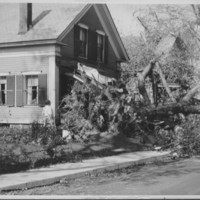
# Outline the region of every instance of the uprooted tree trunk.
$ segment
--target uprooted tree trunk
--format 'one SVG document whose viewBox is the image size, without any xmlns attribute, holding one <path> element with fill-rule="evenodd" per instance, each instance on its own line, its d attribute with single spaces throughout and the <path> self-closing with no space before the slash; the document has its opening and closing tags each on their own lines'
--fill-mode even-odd
<svg viewBox="0 0 200 200">
<path fill-rule="evenodd" d="M 152 61 L 151 63 L 150 61 L 150 64 L 146 66 L 142 73 L 138 73 L 138 88 L 140 93 L 143 97 L 144 101 L 146 105 L 150 105 L 150 103 L 151 103 L 147 92 L 145 86 L 145 81 L 146 77 L 150 74 L 155 64 L 156 63 Z"/>
<path fill-rule="evenodd" d="M 175 100 L 166 81 L 162 72 L 162 70 L 158 62 L 156 61 L 151 61 L 149 65 L 147 65 L 143 71 L 143 72 L 138 74 L 138 88 L 140 93 L 143 97 L 145 104 L 149 106 L 142 109 L 138 112 L 138 114 L 149 117 L 149 118 L 153 118 L 161 116 L 166 116 L 173 115 L 178 113 L 182 113 L 186 115 L 191 114 L 200 114 L 200 105 L 192 105 L 190 100 L 192 99 L 192 98 L 197 92 L 200 87 L 200 85 L 195 86 L 195 87 L 188 91 L 188 92 L 179 102 L 175 102 Z M 153 106 L 152 106 L 145 87 L 145 80 L 147 76 L 149 76 L 154 68 L 155 68 L 159 75 L 160 75 L 161 81 L 169 96 L 172 102 L 165 105 Z"/>
<path fill-rule="evenodd" d="M 166 81 L 164 77 L 164 75 L 161 68 L 159 63 L 155 60 L 151 61 L 150 64 L 145 67 L 142 73 L 138 73 L 138 88 L 141 95 L 143 96 L 144 102 L 146 105 L 150 105 L 150 103 L 151 103 L 147 92 L 145 86 L 145 81 L 146 77 L 152 74 L 152 69 L 153 71 L 154 67 L 160 76 L 161 81 L 167 92 L 167 93 L 172 101 L 173 102 L 175 102 L 175 100 Z"/>
<path fill-rule="evenodd" d="M 200 114 L 200 106 L 198 105 L 190 105 L 189 103 L 185 102 L 181 102 L 179 103 L 173 103 L 156 107 L 147 108 L 143 109 L 142 109 L 137 113 L 139 114 L 147 117 L 153 119 L 157 117 L 165 117 L 176 114 L 181 113 L 186 114 L 184 115 L 193 114 Z"/>
</svg>

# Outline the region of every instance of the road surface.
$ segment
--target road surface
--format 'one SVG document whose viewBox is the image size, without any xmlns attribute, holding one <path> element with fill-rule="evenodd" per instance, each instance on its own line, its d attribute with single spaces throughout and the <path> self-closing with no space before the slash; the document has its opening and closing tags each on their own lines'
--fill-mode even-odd
<svg viewBox="0 0 200 200">
<path fill-rule="evenodd" d="M 121 170 L 110 173 L 98 174 L 64 182 L 50 186 L 40 187 L 22 191 L 12 191 L 8 193 L 3 193 L 11 195 L 13 194 L 26 195 L 200 195 L 200 155 L 199 157 L 164 163 L 151 164 L 149 165 L 135 167 Z"/>
</svg>

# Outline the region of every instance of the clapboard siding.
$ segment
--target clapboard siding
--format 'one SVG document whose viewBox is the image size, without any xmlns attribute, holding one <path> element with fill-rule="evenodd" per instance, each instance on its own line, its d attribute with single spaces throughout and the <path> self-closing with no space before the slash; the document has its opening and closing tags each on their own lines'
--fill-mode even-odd
<svg viewBox="0 0 200 200">
<path fill-rule="evenodd" d="M 12 75 L 19 74 L 22 72 L 38 71 L 42 71 L 43 74 L 48 74 L 49 68 L 48 70 L 49 62 L 49 56 L 40 55 L 34 56 L 32 55 L 30 56 L 0 57 L 0 73 L 8 73 L 8 72 Z M 42 108 L 37 106 L 27 107 L 14 107 L 0 106 L 0 123 L 16 124 L 20 123 L 21 124 L 28 124 L 33 122 L 34 121 L 38 121 L 41 116 Z"/>
<path fill-rule="evenodd" d="M 95 31 L 98 30 L 104 31 L 99 19 L 93 7 L 91 7 L 87 13 L 80 19 L 80 23 L 82 23 L 88 26 L 90 29 Z"/>
<path fill-rule="evenodd" d="M 34 71 L 41 71 L 41 69 L 43 73 L 47 73 L 48 71 L 48 56 L 22 56 L 18 57 L 0 57 L 0 72 L 2 73 L 6 73 L 11 72 L 9 73 L 13 74 L 21 72 Z"/>
<path fill-rule="evenodd" d="M 37 106 L 23 107 L 11 107 L 1 106 L 0 117 L 0 123 L 6 123 L 13 124 L 17 123 L 24 124 L 29 124 L 35 121 L 39 122 L 41 119 L 42 108 Z"/>
<path fill-rule="evenodd" d="M 89 27 L 90 30 L 94 31 L 99 30 L 105 32 L 97 15 L 93 7 L 91 8 L 90 8 L 88 12 L 82 17 L 78 23 L 81 23 Z M 72 30 L 64 37 L 62 41 L 67 46 L 63 46 L 61 49 L 61 55 L 67 58 L 73 58 L 74 56 L 74 30 Z M 116 70 L 116 63 L 117 59 L 108 37 L 108 56 L 107 62 L 106 64 L 102 64 L 103 66 L 101 67 L 105 67 L 113 71 L 113 74 L 110 74 L 115 77 L 117 73 Z M 91 63 L 94 64 L 98 64 L 96 63 Z M 90 61 L 87 62 L 90 63 Z"/>
<path fill-rule="evenodd" d="M 80 21 L 80 23 L 82 23 L 86 25 L 93 31 L 99 30 L 105 32 L 105 31 L 102 26 L 100 21 L 93 7 L 83 16 L 83 17 Z M 107 62 L 108 63 L 104 64 L 104 68 L 105 67 L 113 69 L 113 70 L 116 69 L 116 59 L 117 59 L 110 43 L 109 38 L 108 37 L 108 51 Z"/>
<path fill-rule="evenodd" d="M 112 37 L 112 39 L 115 45 L 116 45 L 116 50 L 117 48 L 119 55 L 120 53 L 120 57 L 123 61 L 123 59 L 126 60 L 126 58 L 125 58 L 121 47 L 117 39 L 117 37 Z M 107 19 L 107 15 L 106 15 L 102 6 L 99 6 L 98 8 L 99 12 L 103 15 L 101 15 L 105 22 Z M 115 34 L 115 32 L 112 26 L 108 25 L 107 27 L 111 35 L 114 36 Z"/>
<path fill-rule="evenodd" d="M 61 55 L 65 57 L 72 58 L 73 58 L 74 54 L 74 33 L 72 29 L 63 40 L 62 42 L 67 45 L 61 47 Z"/>
</svg>

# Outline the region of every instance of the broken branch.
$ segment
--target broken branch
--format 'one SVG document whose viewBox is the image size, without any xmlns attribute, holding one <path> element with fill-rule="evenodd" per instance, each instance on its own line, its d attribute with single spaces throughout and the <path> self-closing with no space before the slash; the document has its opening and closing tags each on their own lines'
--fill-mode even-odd
<svg viewBox="0 0 200 200">
<path fill-rule="evenodd" d="M 161 68 L 159 63 L 157 61 L 156 63 L 156 68 L 160 76 L 162 83 L 166 90 L 169 96 L 173 103 L 174 101 L 175 103 L 175 100 L 167 83 Z"/>
</svg>

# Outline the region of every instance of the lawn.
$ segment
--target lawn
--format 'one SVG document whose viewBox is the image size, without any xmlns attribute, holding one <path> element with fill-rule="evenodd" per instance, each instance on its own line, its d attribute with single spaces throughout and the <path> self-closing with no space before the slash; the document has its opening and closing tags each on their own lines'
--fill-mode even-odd
<svg viewBox="0 0 200 200">
<path fill-rule="evenodd" d="M 2 125 L 0 132 L 0 174 L 7 173 L 16 172 L 32 168 L 35 168 L 52 164 L 64 162 L 76 162 L 85 159 L 97 157 L 116 155 L 122 151 L 136 151 L 141 150 L 145 148 L 140 145 L 135 143 L 124 136 L 120 135 L 114 138 L 110 138 L 105 140 L 93 141 L 86 142 L 68 141 L 64 139 L 59 131 L 52 130 L 48 130 L 37 126 L 29 128 L 10 128 Z M 122 149 L 119 151 L 117 150 Z"/>
</svg>

